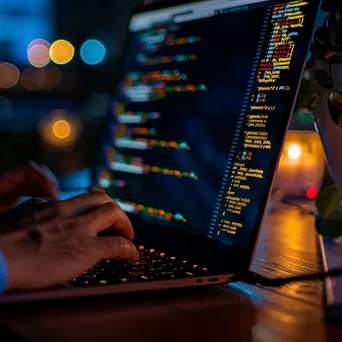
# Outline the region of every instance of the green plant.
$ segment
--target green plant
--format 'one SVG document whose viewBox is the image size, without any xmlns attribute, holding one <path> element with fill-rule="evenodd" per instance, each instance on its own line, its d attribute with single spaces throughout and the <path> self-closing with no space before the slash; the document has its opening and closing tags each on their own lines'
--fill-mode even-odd
<svg viewBox="0 0 342 342">
<path fill-rule="evenodd" d="M 319 194 L 316 199 L 316 205 L 318 213 L 316 217 L 316 229 L 319 234 L 328 239 L 335 239 L 342 236 L 342 198 L 340 193 L 335 185 L 332 185 L 322 190 Z"/>
<path fill-rule="evenodd" d="M 306 71 L 302 83 L 296 107 L 296 118 L 303 124 L 312 124 L 314 121 L 314 111 L 320 101 L 320 95 L 312 90 L 312 79 L 314 79 L 322 89 L 330 89 L 334 87 L 333 76 L 331 70 L 331 65 L 342 64 L 342 2 L 339 0 L 324 0 L 322 6 L 322 10 L 326 13 L 326 17 L 322 27 L 318 28 L 315 32 L 310 51 L 311 55 L 306 64 Z M 334 121 L 337 125 L 342 127 L 342 93 L 333 90 L 330 95 L 328 104 L 331 115 Z M 318 69 L 314 63 L 318 60 L 323 61 L 327 66 L 329 71 Z"/>
<path fill-rule="evenodd" d="M 334 79 L 331 65 L 342 64 L 342 0 L 323 0 L 322 6 L 322 10 L 326 12 L 326 18 L 322 27 L 318 28 L 314 35 L 314 39 L 311 46 L 311 55 L 306 65 L 306 71 L 302 83 L 296 107 L 296 117 L 303 125 L 307 124 L 312 125 L 314 121 L 314 112 L 320 101 L 320 94 L 312 91 L 312 80 L 319 84 L 321 90 L 334 88 Z M 325 238 L 334 239 L 342 236 L 342 197 L 336 186 L 333 185 L 322 190 L 318 195 L 316 199 L 316 205 L 318 213 L 316 219 L 316 228 L 319 234 L 323 235 Z M 331 116 L 336 125 L 342 127 L 342 93 L 334 90 L 330 94 L 327 106 L 328 105 Z M 327 66 L 324 71 L 317 68 L 317 61 L 323 62 Z"/>
<path fill-rule="evenodd" d="M 316 204 L 317 210 L 319 215 L 325 217 L 330 217 L 335 214 L 335 210 L 341 203 L 341 195 L 336 186 L 332 185 L 322 190 L 318 195 L 316 199 Z"/>
</svg>

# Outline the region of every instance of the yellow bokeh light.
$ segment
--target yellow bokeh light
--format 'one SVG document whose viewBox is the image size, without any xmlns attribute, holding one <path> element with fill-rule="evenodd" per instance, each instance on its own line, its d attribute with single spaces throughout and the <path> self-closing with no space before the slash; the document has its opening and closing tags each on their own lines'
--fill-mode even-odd
<svg viewBox="0 0 342 342">
<path fill-rule="evenodd" d="M 290 146 L 288 150 L 288 155 L 290 159 L 295 160 L 299 159 L 302 153 L 301 147 L 298 145 L 294 144 Z"/>
<path fill-rule="evenodd" d="M 65 120 L 58 120 L 53 124 L 52 129 L 54 136 L 58 138 L 59 139 L 65 139 L 69 137 L 71 133 L 71 126 L 69 122 Z"/>
<path fill-rule="evenodd" d="M 53 62 L 57 64 L 65 64 L 71 61 L 74 56 L 75 52 L 73 45 L 69 42 L 65 40 L 57 40 L 51 45 L 50 50 L 50 57 Z"/>
</svg>

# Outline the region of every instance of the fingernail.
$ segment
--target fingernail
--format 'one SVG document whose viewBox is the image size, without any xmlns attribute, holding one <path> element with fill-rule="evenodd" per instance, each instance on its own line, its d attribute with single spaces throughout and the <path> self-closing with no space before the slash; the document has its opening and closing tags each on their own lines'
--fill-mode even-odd
<svg viewBox="0 0 342 342">
<path fill-rule="evenodd" d="M 45 202 L 43 203 L 56 203 L 57 202 L 56 199 L 52 198 L 49 198 L 45 197 L 47 198 L 43 198 L 41 199 Z"/>
<path fill-rule="evenodd" d="M 47 198 L 43 197 L 45 198 L 33 198 L 30 200 L 36 203 L 50 203 L 55 202 L 57 201 L 51 198 Z"/>
</svg>

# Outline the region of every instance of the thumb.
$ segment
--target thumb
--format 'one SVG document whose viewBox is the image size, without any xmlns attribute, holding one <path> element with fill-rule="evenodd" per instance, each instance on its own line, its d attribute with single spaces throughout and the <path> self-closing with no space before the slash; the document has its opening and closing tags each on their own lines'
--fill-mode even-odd
<svg viewBox="0 0 342 342">
<path fill-rule="evenodd" d="M 120 237 L 94 237 L 95 241 L 94 247 L 97 251 L 102 259 L 109 259 L 118 258 L 122 259 L 127 260 L 137 261 L 140 257 L 139 253 L 134 244 L 130 241 L 124 238 Z"/>
</svg>

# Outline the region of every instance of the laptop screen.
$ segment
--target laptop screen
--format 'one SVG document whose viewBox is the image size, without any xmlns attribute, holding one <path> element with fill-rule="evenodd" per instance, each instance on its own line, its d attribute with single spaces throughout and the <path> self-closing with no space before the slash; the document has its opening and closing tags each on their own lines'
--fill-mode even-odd
<svg viewBox="0 0 342 342">
<path fill-rule="evenodd" d="M 134 14 L 129 25 L 130 34 L 124 59 L 123 75 L 113 106 L 109 137 L 104 148 L 105 162 L 98 171 L 97 185 L 116 200 L 125 212 L 135 216 L 147 223 L 156 223 L 243 248 L 250 247 L 255 241 L 265 210 L 281 148 L 292 110 L 311 38 L 319 1 L 237 1 L 200 1 L 148 10 Z"/>
</svg>

